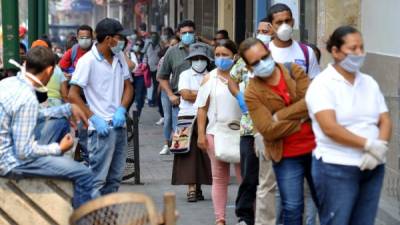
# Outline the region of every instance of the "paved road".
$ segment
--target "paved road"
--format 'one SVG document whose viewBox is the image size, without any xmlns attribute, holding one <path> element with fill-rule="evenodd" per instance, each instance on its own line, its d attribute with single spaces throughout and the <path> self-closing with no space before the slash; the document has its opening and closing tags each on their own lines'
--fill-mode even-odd
<svg viewBox="0 0 400 225">
<path fill-rule="evenodd" d="M 156 108 L 145 108 L 143 112 L 139 125 L 140 153 L 142 185 L 133 185 L 128 181 L 121 187 L 121 191 L 131 191 L 145 193 L 152 197 L 160 211 L 163 209 L 163 193 L 171 191 L 176 193 L 177 208 L 180 214 L 178 225 L 213 225 L 215 220 L 211 198 L 211 187 L 206 185 L 203 189 L 206 200 L 201 202 L 193 203 L 187 203 L 186 198 L 187 186 L 174 186 L 170 185 L 173 155 L 160 156 L 159 152 L 161 148 L 163 140 L 162 133 L 162 127 L 154 125 L 159 118 Z M 380 203 L 380 208 L 375 225 L 396 225 L 400 224 L 400 215 L 399 211 L 400 207 L 399 201 L 395 201 L 382 197 Z M 234 213 L 234 204 L 238 186 L 233 181 L 229 188 L 229 199 L 227 209 L 227 224 L 232 225 L 236 224 L 236 217 Z M 231 177 L 231 181 L 236 180 Z"/>
<path fill-rule="evenodd" d="M 178 222 L 179 225 L 211 225 L 215 222 L 211 198 L 211 186 L 203 186 L 203 192 L 206 199 L 207 200 L 195 203 L 187 203 L 186 198 L 187 186 L 171 186 L 171 176 L 173 156 L 160 156 L 159 152 L 161 148 L 163 140 L 162 133 L 162 127 L 154 125 L 159 118 L 156 108 L 145 108 L 142 114 L 139 125 L 141 179 L 142 185 L 133 185 L 128 182 L 121 187 L 121 191 L 131 191 L 145 193 L 151 196 L 154 200 L 158 208 L 161 210 L 163 206 L 163 192 L 172 191 L 176 193 L 177 208 L 180 215 Z M 234 213 L 234 204 L 237 191 L 237 184 L 232 184 L 229 188 L 229 198 L 227 212 L 227 224 L 236 224 L 236 217 Z"/>
</svg>

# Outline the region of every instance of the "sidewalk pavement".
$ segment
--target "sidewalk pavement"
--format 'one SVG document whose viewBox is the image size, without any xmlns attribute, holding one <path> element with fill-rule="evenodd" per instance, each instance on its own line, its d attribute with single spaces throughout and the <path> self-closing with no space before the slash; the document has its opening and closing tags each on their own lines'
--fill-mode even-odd
<svg viewBox="0 0 400 225">
<path fill-rule="evenodd" d="M 176 205 L 180 216 L 177 224 L 182 225 L 213 225 L 215 220 L 211 198 L 211 186 L 202 186 L 203 193 L 206 199 L 205 201 L 199 201 L 195 203 L 188 203 L 186 200 L 187 186 L 175 186 L 171 185 L 173 155 L 168 155 L 162 156 L 158 154 L 161 149 L 163 144 L 162 126 L 156 126 L 155 123 L 160 117 L 156 108 L 152 108 L 144 107 L 139 125 L 139 132 L 141 179 L 142 185 L 134 185 L 133 183 L 125 182 L 120 189 L 121 192 L 131 191 L 135 192 L 144 193 L 152 197 L 160 212 L 163 207 L 163 193 L 172 191 L 176 193 Z M 236 224 L 237 219 L 234 212 L 236 198 L 238 185 L 233 182 L 236 179 L 231 179 L 232 183 L 229 187 L 228 194 L 229 198 L 228 201 L 226 214 L 227 224 Z M 233 174 L 231 169 L 231 175 Z"/>
<path fill-rule="evenodd" d="M 188 203 L 186 200 L 187 186 L 172 186 L 171 182 L 173 155 L 160 156 L 159 153 L 163 144 L 162 126 L 155 125 L 155 123 L 160 117 L 156 108 L 152 108 L 144 107 L 139 125 L 141 179 L 142 185 L 135 185 L 129 180 L 122 185 L 120 191 L 130 191 L 144 193 L 152 197 L 160 212 L 163 210 L 163 193 L 171 191 L 176 193 L 176 202 L 180 217 L 177 224 L 180 225 L 213 225 L 215 220 L 211 198 L 211 186 L 204 186 L 202 189 L 206 200 L 194 203 Z M 396 225 L 400 224 L 400 202 L 386 197 L 382 195 L 380 203 L 380 207 L 375 225 Z M 238 185 L 235 183 L 235 179 L 231 177 L 231 183 L 228 190 L 228 201 L 226 214 L 227 224 L 236 224 L 237 219 L 234 212 L 235 206 L 235 198 L 237 194 Z M 234 174 L 231 167 L 231 175 Z"/>
</svg>

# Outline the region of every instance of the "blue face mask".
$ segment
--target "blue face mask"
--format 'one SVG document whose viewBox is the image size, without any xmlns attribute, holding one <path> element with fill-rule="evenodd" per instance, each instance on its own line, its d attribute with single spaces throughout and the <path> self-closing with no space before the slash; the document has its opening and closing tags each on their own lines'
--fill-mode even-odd
<svg viewBox="0 0 400 225">
<path fill-rule="evenodd" d="M 253 71 L 254 75 L 262 78 L 266 78 L 271 76 L 275 68 L 275 63 L 271 56 L 268 57 L 268 58 L 261 60 L 260 61 L 257 65 L 253 66 Z"/>
<path fill-rule="evenodd" d="M 181 40 L 184 45 L 189 45 L 193 43 L 194 43 L 195 40 L 194 33 L 192 33 L 186 32 L 188 33 L 183 33 L 185 34 L 181 35 Z"/>
<path fill-rule="evenodd" d="M 111 50 L 115 55 L 120 53 L 123 49 L 125 44 L 125 41 L 118 41 L 117 45 L 113 47 L 111 47 Z"/>
<path fill-rule="evenodd" d="M 215 60 L 215 64 L 219 69 L 223 71 L 227 71 L 233 66 L 234 62 L 234 60 L 230 58 L 224 57 L 216 57 Z"/>
</svg>

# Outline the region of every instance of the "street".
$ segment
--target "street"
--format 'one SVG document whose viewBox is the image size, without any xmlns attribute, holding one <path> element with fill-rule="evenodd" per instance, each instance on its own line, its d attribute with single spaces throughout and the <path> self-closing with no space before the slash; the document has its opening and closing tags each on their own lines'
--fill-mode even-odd
<svg viewBox="0 0 400 225">
<path fill-rule="evenodd" d="M 204 186 L 202 189 L 206 200 L 193 203 L 187 203 L 186 198 L 187 186 L 171 186 L 171 180 L 173 155 L 160 156 L 159 153 L 163 142 L 162 133 L 162 127 L 154 124 L 160 118 L 155 108 L 144 107 L 139 125 L 140 160 L 141 172 L 141 179 L 142 185 L 135 185 L 128 181 L 123 184 L 120 190 L 121 192 L 130 191 L 144 193 L 152 197 L 160 212 L 163 207 L 163 193 L 172 191 L 176 193 L 176 203 L 179 214 L 178 225 L 197 225 L 214 224 L 213 208 L 211 198 L 211 186 Z M 234 211 L 234 204 L 238 186 L 234 184 L 235 178 L 231 176 L 231 184 L 228 191 L 229 199 L 227 207 L 227 224 L 235 224 L 236 218 Z"/>
</svg>

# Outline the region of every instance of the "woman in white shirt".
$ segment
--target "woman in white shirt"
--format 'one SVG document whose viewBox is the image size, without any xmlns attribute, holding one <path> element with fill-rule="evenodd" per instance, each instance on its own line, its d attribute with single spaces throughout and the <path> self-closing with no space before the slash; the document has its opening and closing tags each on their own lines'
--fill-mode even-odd
<svg viewBox="0 0 400 225">
<path fill-rule="evenodd" d="M 211 185 L 211 168 L 209 156 L 197 147 L 197 122 L 194 120 L 197 113 L 197 109 L 194 105 L 197 95 L 199 89 L 204 77 L 208 73 L 207 68 L 212 60 L 207 55 L 207 45 L 200 43 L 195 43 L 190 46 L 190 52 L 186 60 L 190 60 L 191 64 L 191 68 L 182 72 L 179 77 L 178 90 L 180 94 L 180 100 L 177 129 L 180 129 L 180 124 L 192 123 L 192 133 L 190 137 L 190 150 L 188 153 L 176 154 L 174 156 L 172 179 L 172 185 L 188 185 L 188 189 L 187 198 L 188 202 L 195 202 L 199 200 L 205 200 L 201 189 L 201 185 Z"/>
<path fill-rule="evenodd" d="M 317 194 L 321 225 L 362 225 L 374 225 L 384 174 L 385 155 L 388 149 L 388 142 L 391 135 L 391 122 L 387 107 L 383 96 L 376 81 L 370 76 L 359 71 L 365 59 L 365 55 L 361 33 L 351 26 L 344 26 L 336 29 L 327 44 L 327 48 L 335 61 L 313 80 L 306 94 L 306 100 L 316 138 L 317 146 L 314 152 L 312 174 Z"/>
<path fill-rule="evenodd" d="M 216 158 L 215 153 L 217 146 L 214 145 L 215 136 L 220 128 L 217 124 L 227 124 L 233 121 L 240 119 L 241 114 L 239 106 L 235 98 L 230 92 L 228 88 L 228 81 L 230 77 L 230 70 L 234 63 L 233 59 L 237 51 L 236 45 L 231 40 L 222 40 L 216 43 L 215 52 L 215 63 L 217 68 L 211 71 L 206 77 L 198 93 L 195 104 L 198 108 L 198 144 L 201 149 L 206 150 L 211 160 L 212 180 L 212 198 L 217 225 L 225 225 L 225 215 L 227 199 L 227 191 L 229 180 L 230 163 L 222 161 Z M 225 150 L 231 150 L 237 148 L 237 154 L 239 157 L 239 147 L 240 131 L 237 134 L 237 146 L 233 146 L 227 145 Z M 241 182 L 240 167 L 240 163 L 235 163 L 235 170 L 237 179 L 239 183 Z M 209 122 L 206 127 L 207 118 Z M 231 140 L 225 140 L 228 142 Z"/>
</svg>

